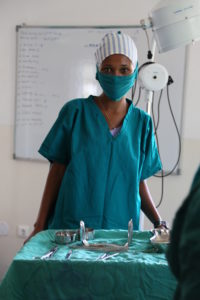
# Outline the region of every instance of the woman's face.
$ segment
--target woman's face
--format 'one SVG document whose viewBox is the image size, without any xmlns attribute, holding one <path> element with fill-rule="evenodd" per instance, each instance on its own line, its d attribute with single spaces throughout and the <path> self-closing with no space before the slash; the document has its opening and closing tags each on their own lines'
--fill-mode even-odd
<svg viewBox="0 0 200 300">
<path fill-rule="evenodd" d="M 101 73 L 113 75 L 118 76 L 124 76 L 133 73 L 134 69 L 134 67 L 132 63 L 129 58 L 122 54 L 114 54 L 109 56 L 101 63 L 100 70 Z"/>
</svg>

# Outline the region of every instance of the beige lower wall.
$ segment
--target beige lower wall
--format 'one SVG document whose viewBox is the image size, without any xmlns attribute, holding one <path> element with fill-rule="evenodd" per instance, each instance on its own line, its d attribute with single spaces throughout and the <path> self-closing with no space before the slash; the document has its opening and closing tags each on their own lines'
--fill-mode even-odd
<svg viewBox="0 0 200 300">
<path fill-rule="evenodd" d="M 22 224 L 26 224 L 30 226 L 34 223 L 40 203 L 46 176 L 48 172 L 48 163 L 43 163 L 15 160 L 13 158 L 13 127 L 9 126 L 0 126 L 0 138 L 1 142 L 0 153 L 0 199 L 0 221 L 4 221 L 8 223 L 9 227 L 9 232 L 8 236 L 0 236 L 0 280 L 7 269 L 13 257 L 23 244 L 23 239 L 17 236 L 17 225 Z"/>
<path fill-rule="evenodd" d="M 17 160 L 13 160 L 12 156 L 13 152 L 13 130 L 12 126 L 0 126 L 0 141 L 1 139 L 0 156 L 1 165 L 0 172 L 0 221 L 6 221 L 9 226 L 9 232 L 8 236 L 0 236 L 0 281 L 7 270 L 14 256 L 23 244 L 23 239 L 16 236 L 17 225 L 22 224 L 26 224 L 31 227 L 36 218 L 39 207 L 48 170 L 48 163 L 43 163 Z M 159 209 L 161 216 L 171 224 L 174 214 L 188 191 L 194 173 L 200 161 L 200 140 L 190 140 L 188 139 L 183 141 L 183 146 L 181 168 L 181 175 L 177 176 L 171 176 L 165 180 L 165 187 L 163 203 Z M 149 186 L 156 203 L 160 197 L 160 180 L 155 178 L 149 179 Z M 151 229 L 151 225 L 145 218 L 144 225 L 144 229 Z"/>
</svg>

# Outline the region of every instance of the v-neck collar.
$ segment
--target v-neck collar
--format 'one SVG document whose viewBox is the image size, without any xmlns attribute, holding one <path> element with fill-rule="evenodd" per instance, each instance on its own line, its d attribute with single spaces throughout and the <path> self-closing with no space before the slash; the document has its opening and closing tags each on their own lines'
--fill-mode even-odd
<svg viewBox="0 0 200 300">
<path fill-rule="evenodd" d="M 121 128 L 119 132 L 116 136 L 113 136 L 110 131 L 110 129 L 106 120 L 102 112 L 96 103 L 93 95 L 90 95 L 88 98 L 92 104 L 95 108 L 98 114 L 102 120 L 102 123 L 106 130 L 106 131 L 110 138 L 115 140 L 116 139 L 122 135 L 125 130 L 127 126 L 128 119 L 134 107 L 132 101 L 126 98 L 126 100 L 129 104 L 130 103 L 128 110 L 124 118 Z"/>
</svg>

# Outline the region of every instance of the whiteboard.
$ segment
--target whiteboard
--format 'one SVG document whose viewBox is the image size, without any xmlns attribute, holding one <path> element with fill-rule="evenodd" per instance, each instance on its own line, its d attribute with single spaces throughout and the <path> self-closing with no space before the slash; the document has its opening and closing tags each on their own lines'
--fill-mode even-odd
<svg viewBox="0 0 200 300">
<path fill-rule="evenodd" d="M 39 147 L 53 124 L 62 106 L 68 101 L 75 98 L 88 97 L 89 94 L 98 95 L 101 93 L 101 88 L 95 78 L 96 69 L 94 55 L 95 50 L 100 40 L 107 32 L 120 30 L 125 33 L 129 34 L 135 42 L 138 49 L 139 65 L 147 61 L 147 42 L 145 34 L 143 30 L 137 26 L 118 27 L 51 27 L 17 26 L 16 94 L 15 125 L 14 158 L 22 159 L 41 160 L 45 160 L 38 152 Z M 185 48 L 180 48 L 163 54 L 156 54 L 156 62 L 163 64 L 167 69 L 174 80 L 174 84 L 170 86 L 170 98 L 176 121 L 180 132 L 182 127 L 183 100 L 185 65 L 185 60 L 186 52 Z M 177 135 L 170 113 L 168 105 L 166 92 L 164 91 L 161 103 L 160 122 L 158 133 L 160 152 L 164 170 L 168 171 L 172 169 L 177 159 L 179 147 Z M 145 110 L 146 105 L 143 93 L 138 106 Z M 155 102 L 157 101 L 158 95 L 155 95 Z M 135 96 L 137 97 L 138 91 L 136 90 Z"/>
</svg>

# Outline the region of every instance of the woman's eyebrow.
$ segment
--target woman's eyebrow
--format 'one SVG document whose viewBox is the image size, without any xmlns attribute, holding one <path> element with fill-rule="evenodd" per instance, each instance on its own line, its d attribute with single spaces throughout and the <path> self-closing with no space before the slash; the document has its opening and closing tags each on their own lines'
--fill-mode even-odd
<svg viewBox="0 0 200 300">
<path fill-rule="evenodd" d="M 130 70 L 131 66 L 128 64 L 121 64 L 120 67 L 123 68 L 129 68 Z"/>
<path fill-rule="evenodd" d="M 106 65 L 102 65 L 102 67 L 112 67 L 112 64 L 104 64 Z"/>
</svg>

